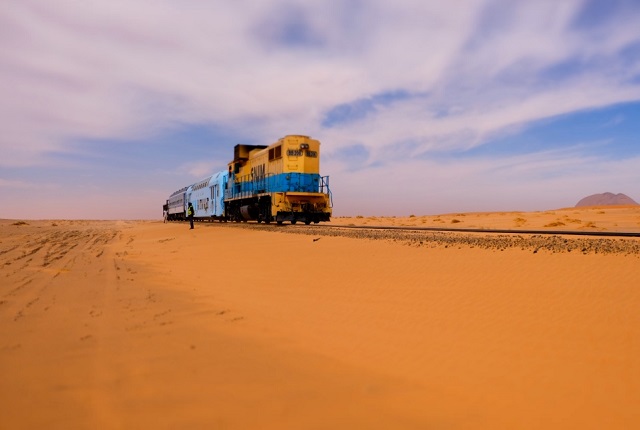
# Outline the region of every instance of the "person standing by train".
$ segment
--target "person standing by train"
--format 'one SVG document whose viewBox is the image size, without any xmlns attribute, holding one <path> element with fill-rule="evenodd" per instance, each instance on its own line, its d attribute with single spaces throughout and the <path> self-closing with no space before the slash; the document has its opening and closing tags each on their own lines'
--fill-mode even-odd
<svg viewBox="0 0 640 430">
<path fill-rule="evenodd" d="M 190 229 L 194 229 L 194 220 L 193 222 L 194 214 L 194 209 L 191 202 L 189 202 L 187 211 L 187 215 L 190 222 Z"/>
</svg>

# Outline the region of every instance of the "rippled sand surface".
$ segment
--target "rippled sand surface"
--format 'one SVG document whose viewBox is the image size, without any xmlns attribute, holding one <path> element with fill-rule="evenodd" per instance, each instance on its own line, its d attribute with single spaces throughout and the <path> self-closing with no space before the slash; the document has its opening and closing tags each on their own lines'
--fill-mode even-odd
<svg viewBox="0 0 640 430">
<path fill-rule="evenodd" d="M 420 246 L 412 241 L 335 235 L 297 234 L 241 228 L 230 224 L 188 225 L 146 221 L 1 221 L 0 226 L 0 402 L 3 406 L 2 428 L 153 428 L 298 429 L 303 428 L 568 429 L 627 429 L 640 422 L 640 256 L 633 249 L 638 239 L 627 239 L 631 252 L 580 252 L 545 248 L 479 246 L 473 243 L 428 240 Z M 632 218 L 619 217 L 618 224 L 640 222 Z M 587 221 L 583 213 L 569 215 Z"/>
</svg>

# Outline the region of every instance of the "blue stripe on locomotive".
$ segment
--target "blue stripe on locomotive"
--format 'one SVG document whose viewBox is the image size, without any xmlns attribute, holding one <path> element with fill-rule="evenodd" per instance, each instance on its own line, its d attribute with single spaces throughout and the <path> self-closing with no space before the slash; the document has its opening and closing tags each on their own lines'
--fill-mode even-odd
<svg viewBox="0 0 640 430">
<path fill-rule="evenodd" d="M 243 182 L 236 184 L 232 198 L 247 196 L 259 193 L 288 192 L 310 192 L 315 193 L 319 192 L 320 180 L 320 174 L 299 173 L 291 172 L 268 176 L 250 181 Z"/>
<path fill-rule="evenodd" d="M 319 192 L 320 175 L 318 174 L 298 173 L 292 172 L 290 173 L 286 173 L 280 174 L 267 178 L 269 185 L 270 192 Z"/>
</svg>

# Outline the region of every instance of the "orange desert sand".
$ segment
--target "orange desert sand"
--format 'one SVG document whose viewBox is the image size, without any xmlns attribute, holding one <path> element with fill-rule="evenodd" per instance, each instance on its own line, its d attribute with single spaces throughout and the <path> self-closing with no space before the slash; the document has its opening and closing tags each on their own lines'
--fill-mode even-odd
<svg viewBox="0 0 640 430">
<path fill-rule="evenodd" d="M 413 246 L 400 241 L 289 233 L 312 227 L 288 226 L 263 230 L 227 223 L 198 224 L 190 231 L 187 224 L 156 221 L 32 221 L 0 220 L 0 427 L 4 429 L 514 429 L 638 429 L 640 413 L 640 255 L 636 253 L 555 252 L 516 248 L 488 249 L 471 246 Z M 640 207 L 600 207 L 529 213 L 455 214 L 438 216 L 337 218 L 329 224 L 410 225 L 640 232 Z M 637 245 L 639 238 L 611 239 Z"/>
</svg>

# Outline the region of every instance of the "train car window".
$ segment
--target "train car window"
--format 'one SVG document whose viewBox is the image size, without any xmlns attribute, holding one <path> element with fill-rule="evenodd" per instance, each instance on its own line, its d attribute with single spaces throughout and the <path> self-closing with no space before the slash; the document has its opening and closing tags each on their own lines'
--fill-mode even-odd
<svg viewBox="0 0 640 430">
<path fill-rule="evenodd" d="M 281 152 L 282 146 L 280 145 L 275 148 L 275 158 L 280 158 L 282 156 Z"/>
<path fill-rule="evenodd" d="M 268 157 L 269 161 L 272 161 L 275 157 L 275 150 L 274 148 L 270 148 L 268 153 Z"/>
</svg>

